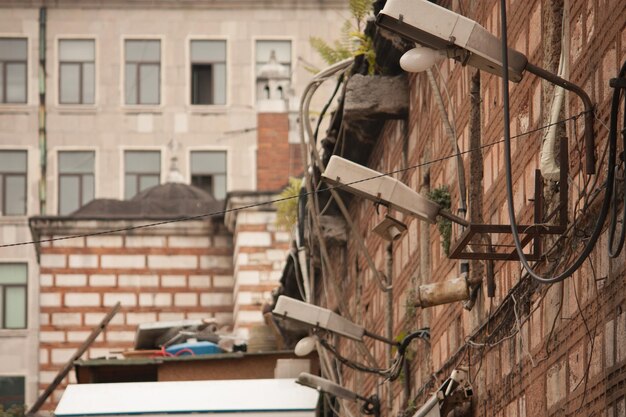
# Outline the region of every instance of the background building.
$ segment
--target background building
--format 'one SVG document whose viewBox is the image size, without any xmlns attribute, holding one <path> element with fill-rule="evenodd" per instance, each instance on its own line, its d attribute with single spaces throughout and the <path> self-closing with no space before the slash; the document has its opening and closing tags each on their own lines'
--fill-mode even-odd
<svg viewBox="0 0 626 417">
<path fill-rule="evenodd" d="M 217 200 L 223 200 L 230 191 L 278 190 L 275 178 L 270 186 L 257 178 L 257 111 L 284 112 L 297 99 L 310 75 L 301 62 L 324 66 L 309 44 L 309 37 L 336 38 L 347 12 L 344 0 L 249 2 L 251 1 L 161 1 L 147 5 L 141 1 L 114 1 L 0 2 L 0 243 L 7 244 L 31 240 L 28 216 L 67 216 L 94 199 L 128 200 L 148 188 L 165 182 L 174 156 L 181 181 L 200 187 Z M 49 284 L 50 273 L 40 278 L 35 247 L 29 245 L 4 248 L 0 251 L 0 289 L 4 301 L 0 318 L 0 376 L 3 388 L 8 385 L 19 400 L 30 404 L 47 381 L 39 378 L 38 363 L 48 361 L 47 350 L 37 348 L 40 325 L 55 325 L 39 309 L 40 299 L 53 303 L 54 294 L 40 294 L 40 283 Z M 292 117 L 282 131 L 294 130 L 296 119 Z M 298 167 L 287 155 L 285 167 Z M 74 269 L 68 258 L 64 268 Z M 275 103 L 259 107 L 260 101 Z M 230 293 L 228 307 L 235 295 Z"/>
</svg>

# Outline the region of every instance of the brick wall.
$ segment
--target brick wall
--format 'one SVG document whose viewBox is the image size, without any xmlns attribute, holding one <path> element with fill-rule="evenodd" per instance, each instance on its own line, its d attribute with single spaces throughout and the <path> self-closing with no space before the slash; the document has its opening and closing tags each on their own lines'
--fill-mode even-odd
<svg viewBox="0 0 626 417">
<path fill-rule="evenodd" d="M 289 120 L 288 113 L 278 113 L 260 112 L 257 117 L 257 191 L 278 191 L 285 187 L 290 176 L 295 177 L 302 175 L 302 168 L 299 144 L 289 144 Z"/>
<path fill-rule="evenodd" d="M 247 335 L 249 329 L 253 326 L 263 323 L 261 306 L 272 301 L 271 291 L 276 288 L 281 277 L 291 240 L 290 234 L 277 228 L 275 224 L 276 213 L 272 211 L 244 211 L 238 213 L 233 237 L 235 266 L 234 271 L 234 329 L 243 335 Z"/>
<path fill-rule="evenodd" d="M 624 381 L 626 377 L 626 257 L 609 261 L 606 250 L 606 235 L 602 237 L 588 262 L 566 282 L 551 287 L 537 286 L 522 276 L 518 262 L 495 262 L 496 296 L 490 300 L 483 289 L 471 313 L 462 309 L 460 302 L 416 311 L 406 307 L 413 290 L 422 283 L 450 279 L 458 274 L 458 263 L 445 257 L 436 228 L 405 215 L 390 213 L 408 225 L 408 232 L 393 244 L 393 336 L 425 326 L 431 326 L 431 343 L 412 342 L 417 355 L 411 362 L 411 391 L 406 397 L 401 383 L 384 383 L 371 376 L 343 368 L 344 385 L 364 395 L 381 394 L 384 415 L 396 415 L 408 409 L 409 402 L 419 407 L 457 365 L 468 365 L 474 389 L 473 415 L 517 417 L 569 415 L 625 416 Z M 413 166 L 395 176 L 420 192 L 448 184 L 455 209 L 459 204 L 453 155 L 425 74 L 413 74 L 410 78 L 411 113 L 407 121 L 388 122 L 367 165 L 383 173 Z M 584 87 L 596 104 L 598 120 L 595 125 L 598 155 L 606 138 L 610 89 L 607 84 L 626 57 L 626 3 L 618 1 L 572 0 L 569 4 L 570 80 Z M 515 203 L 519 222 L 531 221 L 534 171 L 538 167 L 539 150 L 551 98 L 539 79 L 527 73 L 521 83 L 511 86 L 511 118 L 512 142 Z M 463 155 L 468 181 L 477 181 L 483 186 L 482 216 L 486 222 L 508 224 L 505 197 L 502 134 L 502 87 L 500 78 L 482 73 L 480 78 L 481 118 L 481 138 L 484 179 L 469 177 L 469 154 Z M 386 295 L 380 291 L 356 245 L 348 243 L 346 260 L 333 264 L 341 289 L 340 300 L 350 300 L 349 309 L 355 320 L 375 333 L 385 334 Z M 521 1 L 509 1 L 509 44 L 527 55 L 532 63 L 553 66 L 548 37 L 554 28 L 548 23 L 556 3 L 545 0 Z M 469 150 L 470 85 L 473 69 L 444 60 L 435 71 L 448 114 L 453 116 L 462 152 Z M 349 207 L 378 269 L 386 270 L 385 242 L 370 231 L 386 212 L 356 197 Z M 458 10 L 480 23 L 493 33 L 499 35 L 499 1 L 472 2 L 452 2 Z M 582 118 L 566 123 L 565 135 L 569 137 L 571 168 L 570 176 L 578 182 Z M 366 358 L 358 354 L 351 342 L 340 340 L 343 355 L 364 363 Z M 367 346 L 381 365 L 385 360 L 385 345 L 367 341 Z M 568 96 L 566 115 L 574 115 L 583 110 L 576 96 Z M 496 235 L 494 243 L 511 243 L 510 237 Z M 387 408 L 387 397 L 391 397 L 391 409 Z M 488 325 L 486 315 L 495 315 Z M 444 83 L 450 98 L 443 90 Z"/>
<path fill-rule="evenodd" d="M 50 383 L 61 366 L 66 362 L 113 305 L 119 301 L 123 307 L 91 347 L 83 358 L 97 358 L 132 347 L 136 328 L 139 323 L 194 318 L 216 318 L 221 325 L 232 326 L 233 296 L 232 237 L 220 222 L 188 222 L 147 229 L 143 232 L 128 234 L 117 234 L 62 240 L 42 245 L 40 263 L 40 307 L 39 386 L 41 390 Z M 48 229 L 46 237 L 56 237 L 72 234 L 70 228 L 84 232 L 90 230 L 113 229 L 121 225 L 102 221 L 97 224 L 85 222 L 59 221 L 57 234 L 53 227 Z M 62 393 L 63 386 L 55 392 L 46 409 L 51 409 Z M 74 380 L 73 372 L 63 385 Z"/>
</svg>

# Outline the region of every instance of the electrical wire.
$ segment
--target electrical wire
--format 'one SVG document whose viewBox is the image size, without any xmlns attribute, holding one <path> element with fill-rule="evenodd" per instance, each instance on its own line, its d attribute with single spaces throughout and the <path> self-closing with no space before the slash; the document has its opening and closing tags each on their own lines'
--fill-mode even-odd
<svg viewBox="0 0 626 417">
<path fill-rule="evenodd" d="M 610 258 L 617 258 L 622 251 L 626 237 L 626 169 L 623 169 L 624 178 L 622 178 L 622 224 L 617 243 L 615 244 L 614 240 L 617 227 L 618 217 L 617 213 L 619 202 L 618 203 L 617 181 L 614 182 L 613 197 L 611 201 L 611 207 L 608 234 L 608 253 Z M 626 161 L 626 94 L 623 94 L 624 98 L 624 103 L 622 127 L 622 144 L 621 164 L 623 168 Z M 615 93 L 621 92 L 619 85 L 615 85 Z M 616 165 L 615 170 L 615 174 L 617 178 L 618 167 Z M 620 78 L 624 77 L 620 72 Z M 617 129 L 617 126 L 610 127 Z"/>
<path fill-rule="evenodd" d="M 190 216 L 185 216 L 173 219 L 120 228 L 111 229 L 104 231 L 44 239 L 19 242 L 0 245 L 0 248 L 37 244 L 79 238 L 118 233 L 159 226 L 174 223 L 198 220 L 206 218 L 222 216 L 229 213 L 233 213 L 253 208 L 266 206 L 304 196 L 308 196 L 314 193 L 306 191 L 300 195 L 275 199 L 264 202 L 256 203 L 234 208 L 216 211 Z M 404 168 L 390 171 L 374 176 L 346 184 L 340 185 L 328 186 L 314 192 L 324 192 L 333 189 L 341 189 L 354 184 L 371 180 L 385 176 L 389 176 L 400 173 L 416 169 L 457 157 L 456 153 L 437 158 Z M 511 137 L 511 139 L 518 139 L 549 127 L 554 124 L 558 124 L 577 119 L 585 113 L 584 111 L 565 119 L 560 120 L 555 123 L 538 127 Z M 486 149 L 504 142 L 504 140 L 499 140 L 460 152 L 462 155 Z M 76 218 L 64 217 L 69 220 L 81 220 Z M 62 220 L 63 216 L 57 219 Z"/>
<path fill-rule="evenodd" d="M 609 135 L 609 144 L 608 167 L 606 186 L 603 203 L 592 233 L 587 242 L 582 252 L 565 271 L 551 277 L 544 277 L 535 272 L 524 254 L 515 217 L 515 207 L 513 203 L 513 186 L 511 152 L 509 86 L 506 7 L 506 0 L 500 0 L 501 28 L 502 83 L 503 91 L 504 147 L 507 205 L 512 235 L 518 257 L 525 270 L 535 280 L 543 284 L 553 283 L 562 281 L 572 275 L 582 264 L 593 250 L 600 235 L 609 210 L 615 173 L 616 145 L 616 116 L 619 104 L 619 90 L 614 90 L 611 112 L 611 127 Z M 620 79 L 626 70 L 626 62 L 620 72 Z"/>
</svg>

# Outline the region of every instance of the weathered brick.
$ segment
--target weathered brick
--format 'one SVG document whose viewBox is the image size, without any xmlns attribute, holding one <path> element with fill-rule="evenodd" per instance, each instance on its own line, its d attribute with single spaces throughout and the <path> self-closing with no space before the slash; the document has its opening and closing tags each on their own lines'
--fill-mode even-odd
<svg viewBox="0 0 626 417">
<path fill-rule="evenodd" d="M 197 294 L 193 293 L 178 293 L 174 295 L 174 305 L 179 306 L 196 306 L 198 302 L 197 298 Z"/>
<path fill-rule="evenodd" d="M 39 278 L 40 286 L 43 287 L 48 287 L 53 286 L 53 276 L 50 274 L 40 274 Z"/>
<path fill-rule="evenodd" d="M 134 287 L 157 287 L 159 284 L 159 277 L 156 275 L 118 275 L 118 287 L 125 287 L 129 286 Z"/>
<path fill-rule="evenodd" d="M 170 236 L 168 242 L 170 247 L 187 248 L 206 248 L 210 247 L 210 241 L 209 237 L 199 236 Z"/>
<path fill-rule="evenodd" d="M 232 267 L 232 258 L 224 256 L 200 256 L 200 268 L 204 269 L 217 268 L 228 269 Z"/>
<path fill-rule="evenodd" d="M 115 275 L 107 274 L 95 274 L 89 276 L 89 285 L 93 287 L 112 287 L 116 286 L 116 279 Z"/>
<path fill-rule="evenodd" d="M 157 322 L 157 313 L 151 313 L 145 312 L 147 313 L 126 313 L 126 323 L 130 325 L 137 325 L 142 323 Z"/>
<path fill-rule="evenodd" d="M 163 236 L 125 236 L 125 246 L 130 248 L 147 247 L 165 247 L 166 238 Z"/>
<path fill-rule="evenodd" d="M 172 306 L 172 295 L 168 293 L 144 293 L 139 295 L 139 306 L 159 306 L 161 307 L 166 306 Z"/>
<path fill-rule="evenodd" d="M 112 306 L 119 301 L 123 306 L 136 306 L 136 295 L 132 293 L 105 293 L 104 295 L 103 302 L 104 306 Z"/>
<path fill-rule="evenodd" d="M 112 248 L 118 247 L 122 247 L 123 243 L 123 239 L 122 236 L 105 235 L 101 236 L 91 236 L 87 237 L 87 247 L 93 248 L 104 247 Z"/>
<path fill-rule="evenodd" d="M 161 286 L 166 287 L 185 287 L 186 285 L 186 277 L 183 275 L 165 275 L 161 277 Z"/>
<path fill-rule="evenodd" d="M 546 397 L 548 409 L 549 409 L 565 398 L 566 392 L 566 366 L 564 362 L 560 361 L 548 369 L 546 375 Z"/>
<path fill-rule="evenodd" d="M 76 349 L 57 348 L 51 349 L 51 362 L 54 364 L 64 364 L 68 362 L 72 357 Z"/>
<path fill-rule="evenodd" d="M 71 287 L 81 287 L 87 285 L 87 279 L 86 275 L 82 274 L 57 274 L 55 278 L 55 282 L 56 286 Z"/>
<path fill-rule="evenodd" d="M 101 260 L 101 264 L 103 268 L 143 268 L 146 266 L 145 261 L 145 255 L 102 255 Z"/>
<path fill-rule="evenodd" d="M 130 342 L 134 341 L 135 336 L 135 332 L 129 331 L 106 331 L 105 337 L 108 342 Z"/>
<path fill-rule="evenodd" d="M 192 255 L 148 255 L 148 268 L 183 269 L 192 269 L 197 268 L 197 257 Z"/>
<path fill-rule="evenodd" d="M 238 247 L 246 246 L 247 247 L 266 247 L 271 245 L 271 234 L 268 232 L 241 232 L 236 235 L 236 243 Z"/>
<path fill-rule="evenodd" d="M 80 325 L 82 319 L 80 313 L 53 313 L 51 316 L 51 321 L 53 325 L 62 326 Z"/>
<path fill-rule="evenodd" d="M 44 343 L 64 342 L 65 340 L 65 333 L 62 331 L 41 331 L 39 334 L 40 341 Z"/>
<path fill-rule="evenodd" d="M 209 276 L 204 276 L 194 275 L 189 277 L 189 287 L 206 288 L 211 287 L 211 277 Z"/>
<path fill-rule="evenodd" d="M 207 294 L 200 294 L 200 302 L 202 306 L 225 306 L 232 305 L 233 300 L 232 298 L 232 294 L 228 293 L 211 293 Z"/>
<path fill-rule="evenodd" d="M 72 268 L 94 268 L 98 267 L 98 256 L 96 255 L 73 254 L 69 256 L 69 266 Z"/>
<path fill-rule="evenodd" d="M 40 296 L 40 306 L 45 307 L 59 307 L 61 304 L 61 295 L 58 293 L 41 293 Z"/>
<path fill-rule="evenodd" d="M 64 296 L 64 302 L 65 306 L 70 307 L 96 307 L 100 306 L 100 294 L 96 293 L 66 293 Z"/>
<path fill-rule="evenodd" d="M 61 254 L 42 254 L 40 258 L 40 266 L 43 268 L 64 268 L 66 265 L 66 256 Z"/>
</svg>

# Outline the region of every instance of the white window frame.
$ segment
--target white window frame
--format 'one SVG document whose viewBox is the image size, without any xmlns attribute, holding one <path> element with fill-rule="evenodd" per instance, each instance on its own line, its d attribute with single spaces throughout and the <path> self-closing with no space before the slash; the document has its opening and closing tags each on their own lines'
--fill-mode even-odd
<svg viewBox="0 0 626 417">
<path fill-rule="evenodd" d="M 233 76 L 231 63 L 233 55 L 231 51 L 231 41 L 229 37 L 222 37 L 195 35 L 186 36 L 185 43 L 185 85 L 187 90 L 185 94 L 185 102 L 187 109 L 193 112 L 223 112 L 231 107 L 232 85 Z M 191 89 L 192 85 L 191 74 L 191 41 L 222 41 L 226 42 L 226 100 L 224 104 L 212 104 L 208 105 L 196 104 L 192 104 Z"/>
<path fill-rule="evenodd" d="M 2 327 L 4 323 L 0 323 L 0 335 L 7 336 L 26 336 L 30 327 L 30 324 L 34 318 L 29 310 L 31 303 L 34 298 L 30 296 L 35 286 L 30 283 L 32 275 L 33 277 L 33 272 L 31 268 L 31 264 L 29 260 L 25 258 L 1 258 L 0 264 L 22 264 L 26 265 L 26 303 L 25 307 L 26 321 L 24 328 L 9 329 Z M 20 375 L 0 375 L 3 376 L 22 376 Z M 0 293 L 0 298 L 4 295 Z"/>
<path fill-rule="evenodd" d="M 226 152 L 226 195 L 232 189 L 231 178 L 230 172 L 231 172 L 233 167 L 232 154 L 232 149 L 227 146 L 191 146 L 186 149 L 185 156 L 185 163 L 187 170 L 185 177 L 187 181 L 187 183 L 191 185 L 192 174 L 191 171 L 191 152 L 200 152 L 204 151 L 213 152 Z M 256 183 L 256 177 L 255 179 L 255 185 Z"/>
<path fill-rule="evenodd" d="M 166 167 L 165 158 L 166 146 L 119 146 L 119 159 L 120 163 L 119 176 L 119 200 L 125 200 L 125 152 L 129 151 L 141 152 L 160 151 L 160 184 L 164 184 L 167 177 Z"/>
<path fill-rule="evenodd" d="M 256 108 L 257 101 L 256 92 L 256 47 L 257 41 L 291 41 L 291 64 L 290 85 L 294 89 L 297 83 L 296 72 L 297 74 L 296 67 L 297 62 L 294 62 L 294 57 L 297 57 L 296 52 L 296 38 L 292 36 L 260 36 L 256 35 L 252 37 L 251 58 L 251 65 L 250 69 L 251 75 L 251 98 L 250 105 Z"/>
<path fill-rule="evenodd" d="M 98 35 L 82 34 L 61 34 L 55 36 L 55 64 L 54 69 L 56 72 L 54 75 L 54 103 L 61 111 L 65 110 L 93 112 L 98 107 L 99 99 L 99 78 L 100 74 L 99 67 L 100 62 L 99 39 Z M 63 40 L 94 40 L 94 103 L 90 104 L 64 104 L 60 102 L 60 43 Z"/>
<path fill-rule="evenodd" d="M 54 190 L 48 190 L 48 196 L 53 195 L 49 200 L 53 208 L 53 214 L 59 215 L 59 197 L 60 185 L 58 180 L 60 171 L 59 162 L 59 152 L 65 152 L 88 151 L 94 152 L 94 200 L 100 198 L 100 193 L 99 180 L 101 176 L 99 175 L 100 169 L 100 148 L 96 146 L 61 146 L 52 148 L 50 152 L 53 162 L 49 165 L 53 178 Z"/>
<path fill-rule="evenodd" d="M 166 70 L 165 59 L 167 50 L 163 35 L 132 35 L 122 35 L 121 39 L 120 54 L 120 80 L 119 84 L 120 90 L 120 105 L 123 110 L 131 113 L 136 112 L 140 112 L 148 110 L 157 110 L 161 111 L 165 106 L 167 93 L 164 80 L 166 79 Z M 125 99 L 126 90 L 125 89 L 125 68 L 126 64 L 125 55 L 125 49 L 126 41 L 132 41 L 134 40 L 156 40 L 160 41 L 160 72 L 159 87 L 160 93 L 159 100 L 159 104 L 126 104 Z"/>
<path fill-rule="evenodd" d="M 23 219 L 29 217 L 31 210 L 31 205 L 35 199 L 38 205 L 38 199 L 34 198 L 29 193 L 31 182 L 35 180 L 39 172 L 39 164 L 37 158 L 33 151 L 33 147 L 29 146 L 22 146 L 0 145 L 0 151 L 26 151 L 26 157 L 27 168 L 26 175 L 26 213 L 23 215 L 8 215 L 4 214 L 0 215 L 0 219 Z"/>
<path fill-rule="evenodd" d="M 30 95 L 31 90 L 36 91 L 31 88 L 31 84 L 35 81 L 30 77 L 31 71 L 31 63 L 33 56 L 31 53 L 31 40 L 28 34 L 11 32 L 13 33 L 0 33 L 0 38 L 26 39 L 27 49 L 26 76 L 26 99 L 24 103 L 6 103 L 0 102 L 0 109 L 3 111 L 9 111 L 14 110 L 21 111 L 32 103 Z"/>
</svg>

